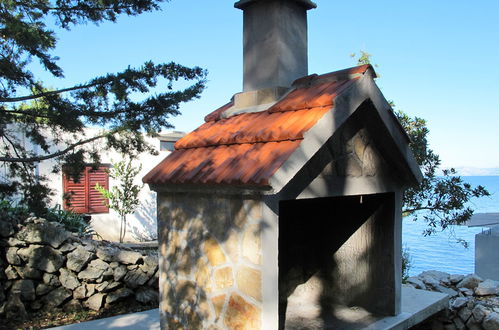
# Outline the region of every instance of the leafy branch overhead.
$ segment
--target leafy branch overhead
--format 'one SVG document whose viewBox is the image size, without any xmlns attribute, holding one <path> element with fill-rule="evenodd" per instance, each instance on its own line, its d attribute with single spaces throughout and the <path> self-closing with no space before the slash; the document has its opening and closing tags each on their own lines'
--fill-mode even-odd
<svg viewBox="0 0 499 330">
<path fill-rule="evenodd" d="M 105 74 L 73 86 L 65 86 L 58 89 L 50 88 L 36 76 L 33 69 L 38 65 L 53 76 L 64 81 L 63 69 L 58 65 L 58 57 L 53 54 L 57 40 L 56 33 L 51 27 L 68 30 L 74 25 L 109 21 L 115 22 L 120 15 L 133 16 L 158 9 L 162 0 L 93 0 L 89 1 L 61 0 L 37 0 L 33 1 L 0 1 L 0 8 L 0 96 L 0 163 L 6 166 L 10 172 L 8 180 L 0 180 L 0 196 L 22 191 L 24 200 L 30 202 L 35 196 L 30 197 L 34 190 L 43 188 L 43 178 L 33 176 L 34 165 L 41 161 L 51 159 L 56 161 L 54 171 L 59 171 L 63 163 L 71 174 L 77 174 L 83 163 L 99 163 L 99 150 L 112 149 L 134 156 L 142 152 L 153 152 L 152 148 L 144 141 L 142 132 L 153 135 L 162 129 L 172 127 L 169 119 L 179 114 L 180 104 L 199 97 L 205 87 L 206 71 L 198 67 L 189 68 L 175 63 L 156 64 L 149 61 L 136 67 L 125 68 L 122 72 Z M 94 130 L 83 130 L 93 126 Z M 178 90 L 177 85 L 185 86 Z"/>
<path fill-rule="evenodd" d="M 489 192 L 481 185 L 474 187 L 458 176 L 455 169 L 441 169 L 441 161 L 438 155 L 430 148 L 428 139 L 429 131 L 425 120 L 418 117 L 412 117 L 399 110 L 394 113 L 411 140 L 410 146 L 413 153 L 423 175 L 423 180 L 417 187 L 413 187 L 405 191 L 403 210 L 404 215 L 411 216 L 414 220 L 423 219 L 428 225 L 422 235 L 431 235 L 437 231 L 447 229 L 450 225 L 461 224 L 469 220 L 473 213 L 473 209 L 469 206 L 469 202 L 474 198 L 489 196 Z M 371 63 L 371 55 L 362 50 L 356 64 L 361 65 Z M 391 106 L 395 109 L 395 104 L 391 101 Z M 465 241 L 457 240 L 466 245 Z"/>
</svg>

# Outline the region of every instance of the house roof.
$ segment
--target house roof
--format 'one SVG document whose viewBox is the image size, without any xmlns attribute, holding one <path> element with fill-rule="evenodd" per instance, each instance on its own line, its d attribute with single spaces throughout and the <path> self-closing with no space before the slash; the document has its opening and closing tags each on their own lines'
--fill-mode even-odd
<svg viewBox="0 0 499 330">
<path fill-rule="evenodd" d="M 269 187 L 269 180 L 274 174 L 299 147 L 306 133 L 326 114 L 334 110 L 335 100 L 369 70 L 373 76 L 375 72 L 369 64 L 318 76 L 312 75 L 301 78 L 293 83 L 293 88 L 273 105 L 262 111 L 238 114 L 228 117 L 223 115 L 235 105 L 230 102 L 206 116 L 204 124 L 175 143 L 175 150 L 142 179 L 146 183 L 155 185 L 168 184 L 212 184 Z"/>
</svg>

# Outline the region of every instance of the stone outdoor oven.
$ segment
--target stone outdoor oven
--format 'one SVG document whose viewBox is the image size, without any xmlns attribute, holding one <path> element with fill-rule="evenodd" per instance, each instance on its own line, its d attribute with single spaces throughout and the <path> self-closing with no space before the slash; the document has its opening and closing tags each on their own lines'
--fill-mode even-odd
<svg viewBox="0 0 499 330">
<path fill-rule="evenodd" d="M 408 146 L 409 140 L 374 81 L 375 73 L 370 64 L 321 75 L 307 75 L 307 11 L 316 5 L 308 0 L 241 0 L 234 5 L 244 11 L 244 89 L 227 104 L 206 116 L 204 124 L 177 142 L 172 153 L 143 178 L 158 195 L 158 212 L 160 251 L 160 308 L 162 328 L 213 329 L 275 329 L 302 322 L 333 322 L 337 306 L 358 306 L 373 315 L 395 315 L 400 313 L 401 289 L 401 208 L 403 190 L 419 181 L 421 175 Z"/>
</svg>

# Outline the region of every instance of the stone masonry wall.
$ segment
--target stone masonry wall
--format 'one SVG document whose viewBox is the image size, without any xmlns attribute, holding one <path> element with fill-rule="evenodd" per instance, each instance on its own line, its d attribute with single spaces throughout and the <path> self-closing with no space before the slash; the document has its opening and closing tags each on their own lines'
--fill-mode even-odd
<svg viewBox="0 0 499 330">
<path fill-rule="evenodd" d="M 159 195 L 160 285 L 160 308 L 162 328 L 213 329 L 260 329 L 261 325 L 262 292 L 261 287 L 262 265 L 261 236 L 262 206 L 259 200 L 244 199 L 240 196 L 221 198 L 205 195 L 172 194 L 168 195 Z"/>
<path fill-rule="evenodd" d="M 428 329 L 437 330 L 443 329 L 448 330 L 463 330 L 467 329 L 474 330 L 499 330 L 499 282 L 491 280 L 485 280 L 474 274 L 466 275 L 452 275 L 444 272 L 436 271 L 426 271 L 416 276 L 408 278 L 407 283 L 417 289 L 422 289 L 444 293 L 450 295 L 449 305 L 447 309 L 419 325 L 413 328 L 416 330 L 424 330 Z"/>
<path fill-rule="evenodd" d="M 0 318 L 12 319 L 25 317 L 26 313 L 57 308 L 68 310 L 77 310 L 86 309 L 98 310 L 125 299 L 133 299 L 142 304 L 155 304 L 158 300 L 158 264 L 156 251 L 140 253 L 108 242 L 80 238 L 66 231 L 60 224 L 46 221 L 40 218 L 31 217 L 26 220 L 15 223 L 0 218 Z"/>
</svg>

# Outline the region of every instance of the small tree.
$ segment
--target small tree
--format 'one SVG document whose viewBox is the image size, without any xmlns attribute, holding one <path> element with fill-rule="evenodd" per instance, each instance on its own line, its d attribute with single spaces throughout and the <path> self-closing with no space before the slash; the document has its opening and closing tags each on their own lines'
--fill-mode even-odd
<svg viewBox="0 0 499 330">
<path fill-rule="evenodd" d="M 133 166 L 131 157 L 130 159 L 117 162 L 109 171 L 109 177 L 118 181 L 120 183 L 108 190 L 96 183 L 95 189 L 101 193 L 108 201 L 106 203 L 108 207 L 116 211 L 120 217 L 120 229 L 119 240 L 122 244 L 126 233 L 126 216 L 133 213 L 139 205 L 140 203 L 138 196 L 143 186 L 134 184 L 134 179 L 141 170 L 142 166 L 136 167 Z"/>
</svg>

